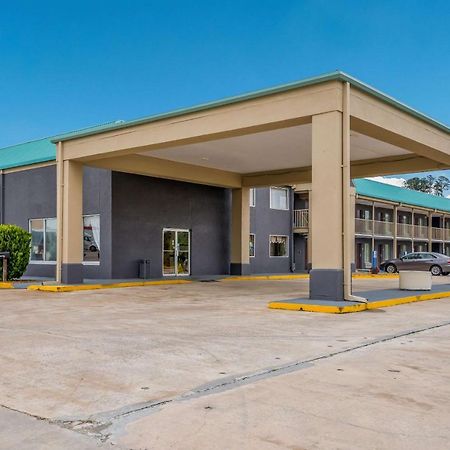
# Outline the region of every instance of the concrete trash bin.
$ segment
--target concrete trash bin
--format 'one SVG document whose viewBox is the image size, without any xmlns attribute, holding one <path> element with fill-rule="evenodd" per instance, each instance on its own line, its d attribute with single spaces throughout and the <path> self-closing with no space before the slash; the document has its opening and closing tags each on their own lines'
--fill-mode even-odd
<svg viewBox="0 0 450 450">
<path fill-rule="evenodd" d="M 401 290 L 431 290 L 432 284 L 432 277 L 431 272 L 427 271 L 400 271 L 399 286 Z"/>
</svg>

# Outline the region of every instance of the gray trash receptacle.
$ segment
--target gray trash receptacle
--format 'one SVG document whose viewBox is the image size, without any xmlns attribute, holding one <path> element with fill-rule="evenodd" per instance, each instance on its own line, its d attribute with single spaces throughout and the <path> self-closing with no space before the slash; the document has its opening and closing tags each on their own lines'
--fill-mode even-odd
<svg viewBox="0 0 450 450">
<path fill-rule="evenodd" d="M 139 265 L 139 278 L 144 279 L 149 279 L 150 277 L 150 260 L 146 259 L 144 260 L 140 260 Z"/>
</svg>

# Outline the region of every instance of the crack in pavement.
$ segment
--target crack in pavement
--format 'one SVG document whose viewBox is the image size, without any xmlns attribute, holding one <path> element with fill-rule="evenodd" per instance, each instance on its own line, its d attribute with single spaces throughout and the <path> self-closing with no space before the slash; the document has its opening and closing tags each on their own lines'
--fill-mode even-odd
<svg viewBox="0 0 450 450">
<path fill-rule="evenodd" d="M 124 419 L 126 423 L 131 420 L 130 416 L 141 414 L 146 411 L 153 413 L 159 411 L 167 404 L 186 401 L 230 390 L 265 379 L 283 375 L 310 367 L 315 363 L 355 351 L 408 336 L 445 327 L 450 325 L 450 320 L 435 325 L 409 330 L 378 338 L 350 347 L 303 360 L 268 368 L 245 374 L 225 378 L 205 384 L 179 395 L 155 401 L 133 404 L 114 410 L 91 415 L 86 419 L 52 419 L 39 416 L 4 405 L 0 405 L 4 408 L 72 431 L 90 436 L 104 442 L 109 441 L 113 431 L 104 432 Z"/>
<path fill-rule="evenodd" d="M 96 414 L 90 417 L 96 422 L 101 423 L 109 423 L 110 427 L 116 422 L 129 416 L 147 411 L 156 412 L 161 410 L 163 406 L 173 403 L 185 401 L 230 390 L 265 379 L 283 375 L 310 367 L 315 363 L 348 353 L 386 342 L 432 330 L 442 328 L 450 325 L 450 321 L 446 321 L 438 324 L 422 328 L 409 330 L 375 339 L 350 347 L 311 358 L 261 370 L 237 376 L 227 378 L 223 378 L 218 382 L 213 382 L 199 386 L 183 394 L 178 395 L 165 399 L 161 399 L 157 401 L 140 403 L 126 406 L 116 410 Z"/>
</svg>

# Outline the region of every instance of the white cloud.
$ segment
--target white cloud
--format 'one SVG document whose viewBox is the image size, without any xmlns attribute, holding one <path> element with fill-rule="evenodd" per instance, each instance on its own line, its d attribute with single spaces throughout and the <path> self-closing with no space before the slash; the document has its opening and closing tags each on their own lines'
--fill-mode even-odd
<svg viewBox="0 0 450 450">
<path fill-rule="evenodd" d="M 375 176 L 377 177 L 368 177 L 368 179 L 379 182 L 399 187 L 403 187 L 406 180 L 407 179 L 401 178 L 396 178 L 394 177 L 390 178 L 379 176 Z"/>
</svg>

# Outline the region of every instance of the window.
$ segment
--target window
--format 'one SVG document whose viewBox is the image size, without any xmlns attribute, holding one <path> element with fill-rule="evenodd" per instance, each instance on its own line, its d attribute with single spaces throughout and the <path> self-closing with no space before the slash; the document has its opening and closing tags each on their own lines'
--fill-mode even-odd
<svg viewBox="0 0 450 450">
<path fill-rule="evenodd" d="M 255 207 L 256 199 L 256 190 L 253 188 L 251 188 L 250 191 L 250 199 L 249 201 L 250 207 Z"/>
<path fill-rule="evenodd" d="M 29 222 L 29 229 L 32 236 L 31 243 L 31 249 L 30 260 L 33 262 L 56 262 L 56 218 L 48 218 L 46 219 L 31 219 Z"/>
<path fill-rule="evenodd" d="M 249 256 L 251 257 L 255 257 L 255 234 L 250 234 L 249 239 Z"/>
<path fill-rule="evenodd" d="M 274 187 L 270 187 L 270 209 L 286 210 L 290 209 L 289 208 L 289 188 Z"/>
<path fill-rule="evenodd" d="M 84 262 L 92 263 L 99 262 L 100 258 L 100 217 L 97 213 L 97 215 L 87 215 L 83 216 L 83 258 Z"/>
<path fill-rule="evenodd" d="M 288 236 L 272 235 L 269 238 L 269 245 L 270 257 L 288 257 Z"/>
</svg>

